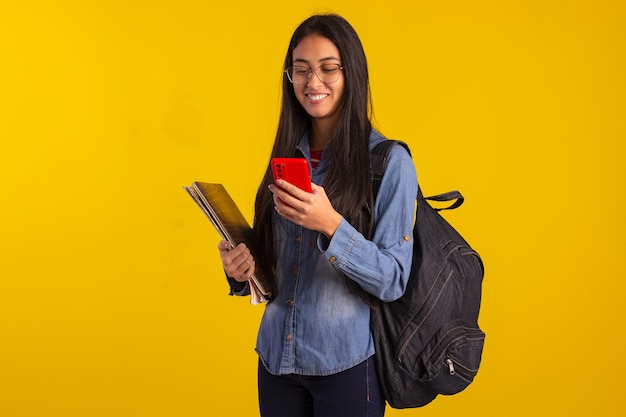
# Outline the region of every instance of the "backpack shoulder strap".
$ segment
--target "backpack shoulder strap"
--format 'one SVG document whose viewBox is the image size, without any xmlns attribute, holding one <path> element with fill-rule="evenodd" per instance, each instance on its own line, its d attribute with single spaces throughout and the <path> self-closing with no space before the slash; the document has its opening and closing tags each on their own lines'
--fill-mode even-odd
<svg viewBox="0 0 626 417">
<path fill-rule="evenodd" d="M 388 157 L 393 145 L 398 144 L 404 147 L 411 156 L 411 152 L 407 144 L 401 141 L 387 139 L 377 144 L 370 152 L 370 167 L 372 175 L 372 187 L 374 200 L 376 199 L 388 161 Z"/>
</svg>

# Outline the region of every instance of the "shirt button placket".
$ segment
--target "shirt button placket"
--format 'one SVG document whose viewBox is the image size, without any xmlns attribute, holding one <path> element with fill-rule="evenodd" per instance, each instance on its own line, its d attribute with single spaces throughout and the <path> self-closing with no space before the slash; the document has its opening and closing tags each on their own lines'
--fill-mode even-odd
<svg viewBox="0 0 626 417">
<path fill-rule="evenodd" d="M 292 343 L 293 337 L 292 333 L 290 332 L 285 335 L 285 341 L 288 343 Z M 296 245 L 300 245 L 302 241 L 302 238 L 300 234 L 295 237 L 295 241 Z M 292 297 L 291 299 L 287 300 L 286 304 L 290 307 L 294 308 L 294 301 Z M 297 276 L 299 272 L 299 270 L 296 266 L 293 271 L 294 276 L 298 277 Z"/>
</svg>

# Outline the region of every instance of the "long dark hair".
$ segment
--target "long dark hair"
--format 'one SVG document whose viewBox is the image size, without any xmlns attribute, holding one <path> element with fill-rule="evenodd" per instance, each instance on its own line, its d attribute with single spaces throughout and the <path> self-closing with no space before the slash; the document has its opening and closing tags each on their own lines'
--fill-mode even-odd
<svg viewBox="0 0 626 417">
<path fill-rule="evenodd" d="M 360 40 L 354 28 L 342 17 L 333 14 L 313 15 L 301 23 L 292 35 L 284 62 L 284 69 L 292 65 L 293 51 L 304 37 L 315 33 L 332 41 L 339 51 L 344 68 L 345 86 L 339 111 L 340 115 L 328 146 L 329 167 L 324 179 L 324 188 L 334 208 L 355 228 L 365 234 L 369 232 L 371 216 L 364 211 L 364 206 L 371 201 L 371 190 L 369 162 L 369 139 L 372 127 L 370 120 L 372 110 L 366 57 Z M 296 148 L 303 135 L 311 128 L 311 118 L 298 101 L 290 81 L 284 75 L 282 87 L 282 107 L 276 136 L 271 157 L 287 157 L 296 156 Z M 267 186 L 274 181 L 268 163 L 268 168 L 258 190 L 255 204 L 254 237 L 252 250 L 259 265 L 269 279 L 273 278 L 274 264 L 272 218 L 274 212 L 272 195 Z"/>
</svg>

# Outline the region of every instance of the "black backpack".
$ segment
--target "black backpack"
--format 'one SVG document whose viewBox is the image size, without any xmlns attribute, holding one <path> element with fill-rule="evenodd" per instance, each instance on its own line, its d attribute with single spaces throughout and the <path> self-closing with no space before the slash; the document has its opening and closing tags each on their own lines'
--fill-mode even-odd
<svg viewBox="0 0 626 417">
<path fill-rule="evenodd" d="M 404 295 L 398 300 L 388 303 L 376 300 L 371 304 L 371 329 L 376 351 L 376 368 L 383 395 L 392 408 L 421 407 L 431 402 L 439 394 L 450 395 L 460 392 L 472 382 L 478 370 L 481 359 L 485 336 L 477 324 L 481 299 L 481 288 L 484 270 L 481 258 L 449 223 L 426 201 L 455 202 L 445 209 L 454 209 L 463 203 L 463 196 L 457 191 L 425 198 L 418 187 L 416 220 L 413 232 L 414 242 L 412 269 Z M 376 196 L 386 166 L 388 153 L 396 143 L 405 147 L 410 154 L 408 146 L 403 142 L 387 140 L 374 147 L 370 154 L 373 178 L 373 191 Z"/>
</svg>

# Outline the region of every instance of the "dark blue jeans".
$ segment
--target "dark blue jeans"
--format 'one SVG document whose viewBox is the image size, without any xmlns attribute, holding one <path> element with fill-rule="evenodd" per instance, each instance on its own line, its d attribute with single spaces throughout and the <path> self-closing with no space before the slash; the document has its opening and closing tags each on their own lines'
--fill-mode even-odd
<svg viewBox="0 0 626 417">
<path fill-rule="evenodd" d="M 277 376 L 270 374 L 259 360 L 258 380 L 260 413 L 262 417 L 384 417 L 385 402 L 382 398 L 374 366 L 374 357 L 352 368 L 334 375 L 324 376 L 303 376 L 294 374 Z"/>
</svg>

